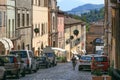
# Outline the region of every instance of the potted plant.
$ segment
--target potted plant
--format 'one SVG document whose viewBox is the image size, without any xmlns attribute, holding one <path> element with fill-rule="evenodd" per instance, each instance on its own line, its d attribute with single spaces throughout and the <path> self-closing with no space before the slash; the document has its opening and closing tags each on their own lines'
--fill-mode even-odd
<svg viewBox="0 0 120 80">
<path fill-rule="evenodd" d="M 97 70 L 92 71 L 93 77 L 92 75 L 92 80 L 103 80 L 102 73 L 100 69 L 95 69 Z"/>
<path fill-rule="evenodd" d="M 71 40 L 74 39 L 74 36 L 71 35 L 70 38 Z"/>
<path fill-rule="evenodd" d="M 79 32 L 77 29 L 73 31 L 73 34 L 77 36 L 78 36 Z"/>
<path fill-rule="evenodd" d="M 36 34 L 39 33 L 39 28 L 35 28 L 34 31 Z"/>
<path fill-rule="evenodd" d="M 100 69 L 96 69 L 98 70 L 95 70 L 92 72 L 93 76 L 92 75 L 92 80 L 111 80 L 111 76 L 110 76 L 106 74 L 107 75 L 102 74 L 102 71 Z"/>
</svg>

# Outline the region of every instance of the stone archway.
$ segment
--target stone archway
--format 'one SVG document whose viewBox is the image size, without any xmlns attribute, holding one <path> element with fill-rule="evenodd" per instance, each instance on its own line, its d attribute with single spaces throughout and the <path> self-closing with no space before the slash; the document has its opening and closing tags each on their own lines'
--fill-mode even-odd
<svg viewBox="0 0 120 80">
<path fill-rule="evenodd" d="M 93 48 L 93 53 L 96 53 L 96 46 L 104 46 L 104 42 L 103 39 L 99 38 L 95 38 L 92 43 L 93 47 L 92 50 Z"/>
</svg>

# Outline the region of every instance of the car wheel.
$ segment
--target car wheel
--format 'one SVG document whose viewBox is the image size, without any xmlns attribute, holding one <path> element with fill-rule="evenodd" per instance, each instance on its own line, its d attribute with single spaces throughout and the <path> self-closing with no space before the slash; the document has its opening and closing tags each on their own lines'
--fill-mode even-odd
<svg viewBox="0 0 120 80">
<path fill-rule="evenodd" d="M 55 66 L 57 66 L 57 62 L 56 61 Z"/>
<path fill-rule="evenodd" d="M 80 65 L 78 68 L 79 72 L 80 71 L 83 69 Z"/>
<path fill-rule="evenodd" d="M 21 72 L 22 77 L 25 77 L 26 73 L 25 69 L 24 68 L 22 74 Z"/>
<path fill-rule="evenodd" d="M 49 64 L 46 64 L 46 68 L 49 68 Z"/>
<path fill-rule="evenodd" d="M 37 68 L 33 71 L 36 72 L 37 72 Z"/>
<path fill-rule="evenodd" d="M 20 77 L 20 71 L 17 71 L 16 78 L 19 79 Z"/>
<path fill-rule="evenodd" d="M 30 71 L 28 71 L 30 75 L 32 73 L 32 69 L 32 68 L 28 70 Z"/>
</svg>

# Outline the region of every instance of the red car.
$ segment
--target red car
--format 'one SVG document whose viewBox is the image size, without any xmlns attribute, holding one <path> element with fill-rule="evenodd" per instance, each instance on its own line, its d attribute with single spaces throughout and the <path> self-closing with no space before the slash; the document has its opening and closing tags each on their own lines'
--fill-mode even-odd
<svg viewBox="0 0 120 80">
<path fill-rule="evenodd" d="M 109 66 L 109 61 L 108 56 L 104 55 L 95 55 L 92 57 L 91 70 L 93 72 L 98 69 L 104 72 L 108 71 L 110 64 Z"/>
</svg>

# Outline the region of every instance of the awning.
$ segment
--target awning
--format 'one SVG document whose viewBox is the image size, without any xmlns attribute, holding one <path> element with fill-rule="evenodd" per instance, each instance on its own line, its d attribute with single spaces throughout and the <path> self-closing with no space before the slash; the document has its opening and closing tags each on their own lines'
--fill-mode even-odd
<svg viewBox="0 0 120 80">
<path fill-rule="evenodd" d="M 67 51 L 65 49 L 54 47 L 51 48 L 54 50 L 56 50 L 64 52 Z"/>
<path fill-rule="evenodd" d="M 9 44 L 4 40 L 0 39 L 0 42 L 5 46 L 3 47 L 7 50 L 9 50 Z"/>
<path fill-rule="evenodd" d="M 74 50 L 74 51 L 71 52 L 74 54 L 78 54 L 78 52 Z"/>
<path fill-rule="evenodd" d="M 13 43 L 10 39 L 6 38 L 1 38 L 4 40 L 8 42 L 11 49 L 12 47 L 13 49 Z"/>
<path fill-rule="evenodd" d="M 13 44 L 11 40 L 7 38 L 0 38 L 0 41 L 4 46 L 6 50 L 11 50 L 13 48 Z"/>
</svg>

